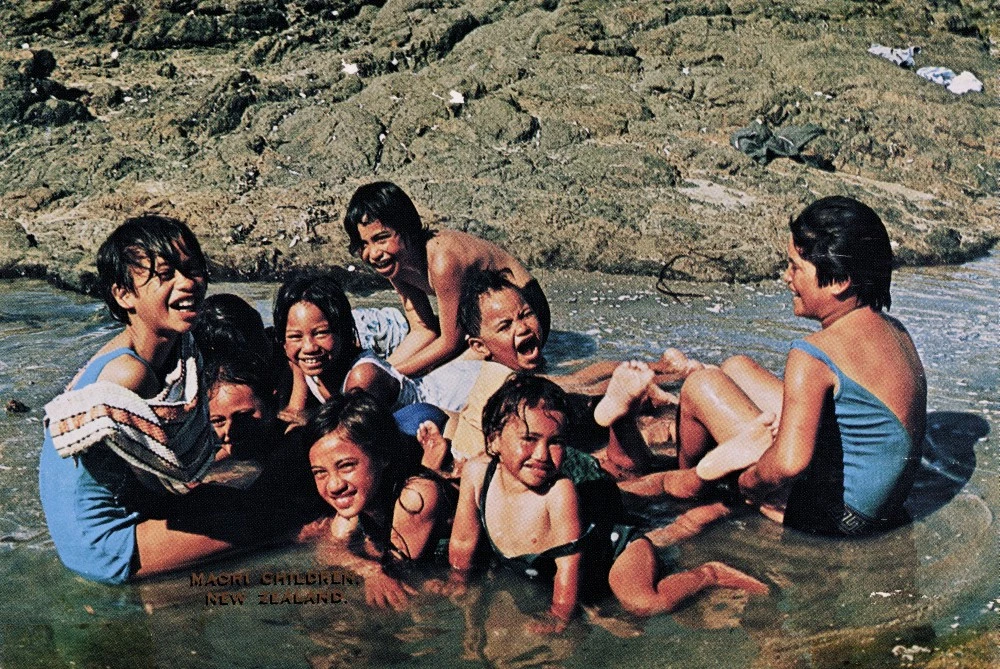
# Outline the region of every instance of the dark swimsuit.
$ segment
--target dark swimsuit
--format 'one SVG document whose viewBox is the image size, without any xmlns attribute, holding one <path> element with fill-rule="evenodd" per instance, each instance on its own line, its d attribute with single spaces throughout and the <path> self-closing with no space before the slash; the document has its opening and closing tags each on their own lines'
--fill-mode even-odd
<svg viewBox="0 0 1000 669">
<path fill-rule="evenodd" d="M 599 598 L 608 590 L 607 575 L 614 561 L 632 541 L 645 537 L 643 530 L 632 526 L 613 522 L 615 516 L 621 517 L 617 510 L 622 508 L 620 494 L 614 482 L 601 470 L 593 457 L 570 448 L 565 448 L 566 456 L 562 470 L 576 485 L 580 499 L 581 523 L 585 527 L 579 539 L 539 552 L 510 557 L 503 554 L 493 542 L 486 521 L 485 509 L 487 494 L 499 462 L 499 458 L 493 458 L 487 467 L 479 497 L 479 520 L 497 563 L 531 579 L 551 580 L 556 572 L 556 559 L 577 553 L 583 552 L 583 567 L 581 571 L 581 596 L 589 600 Z M 610 488 L 606 486 L 591 487 L 587 484 L 610 482 Z M 590 509 L 605 509 L 601 514 L 589 513 Z"/>
</svg>

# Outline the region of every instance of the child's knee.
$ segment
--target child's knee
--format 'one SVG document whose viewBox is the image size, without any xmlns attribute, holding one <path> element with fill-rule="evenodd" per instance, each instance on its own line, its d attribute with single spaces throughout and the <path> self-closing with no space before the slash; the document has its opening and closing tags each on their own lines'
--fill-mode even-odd
<svg viewBox="0 0 1000 669">
<path fill-rule="evenodd" d="M 741 354 L 730 357 L 721 364 L 720 369 L 729 376 L 751 370 L 756 370 L 758 367 L 757 363 L 748 356 Z"/>
<path fill-rule="evenodd" d="M 687 402 L 698 402 L 707 398 L 714 398 L 719 383 L 727 376 L 720 368 L 702 368 L 689 375 L 682 386 L 680 396 L 682 406 Z"/>
</svg>

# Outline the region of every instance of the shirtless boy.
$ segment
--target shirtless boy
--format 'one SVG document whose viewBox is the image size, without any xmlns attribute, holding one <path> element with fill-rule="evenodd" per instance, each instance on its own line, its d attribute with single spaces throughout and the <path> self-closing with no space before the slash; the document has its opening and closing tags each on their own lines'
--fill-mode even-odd
<svg viewBox="0 0 1000 669">
<path fill-rule="evenodd" d="M 388 360 L 399 372 L 411 377 L 424 374 L 461 354 L 466 349 L 465 334 L 458 320 L 461 288 L 470 269 L 480 267 L 510 270 L 513 282 L 521 289 L 540 321 L 542 343 L 547 338 L 550 320 L 548 303 L 538 283 L 515 257 L 493 243 L 459 231 L 449 230 L 432 231 L 425 228 L 410 198 L 395 184 L 388 182 L 374 182 L 358 188 L 350 200 L 344 221 L 344 228 L 350 241 L 349 249 L 382 276 L 388 279 L 400 297 L 410 331 Z M 431 295 L 437 299 L 438 313 L 434 313 L 430 301 Z"/>
</svg>

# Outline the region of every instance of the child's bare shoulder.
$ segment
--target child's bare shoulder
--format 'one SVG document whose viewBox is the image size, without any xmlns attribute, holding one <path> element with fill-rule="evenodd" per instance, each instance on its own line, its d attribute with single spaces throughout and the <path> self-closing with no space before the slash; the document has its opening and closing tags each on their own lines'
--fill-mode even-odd
<svg viewBox="0 0 1000 669">
<path fill-rule="evenodd" d="M 132 355 L 122 355 L 108 362 L 100 373 L 98 380 L 102 382 L 112 383 L 126 388 L 144 397 L 153 396 L 159 389 L 159 383 L 155 376 L 147 365 Z"/>
<path fill-rule="evenodd" d="M 473 481 L 477 481 L 481 482 L 484 476 L 491 459 L 488 455 L 481 455 L 476 457 L 468 459 L 463 465 L 462 472 L 462 476 L 463 480 L 467 478 Z"/>
<path fill-rule="evenodd" d="M 568 504 L 576 505 L 578 498 L 576 487 L 570 479 L 564 476 L 561 476 L 554 481 L 546 494 L 547 500 L 550 506 L 554 505 L 564 506 Z"/>
<path fill-rule="evenodd" d="M 431 479 L 419 476 L 415 476 L 408 480 L 400 492 L 398 503 L 401 508 L 410 515 L 419 515 L 433 512 L 436 507 L 440 493 L 438 485 Z"/>
</svg>

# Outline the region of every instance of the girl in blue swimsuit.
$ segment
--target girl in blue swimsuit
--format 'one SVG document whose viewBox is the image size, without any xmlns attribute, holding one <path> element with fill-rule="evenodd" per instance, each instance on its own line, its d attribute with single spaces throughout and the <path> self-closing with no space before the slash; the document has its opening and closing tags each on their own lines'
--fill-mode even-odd
<svg viewBox="0 0 1000 669">
<path fill-rule="evenodd" d="M 791 291 L 794 314 L 819 321 L 822 329 L 791 345 L 782 381 L 743 355 L 729 359 L 718 369 L 705 369 L 691 375 L 682 387 L 679 417 L 680 466 L 696 469 L 703 478 L 718 478 L 738 469 L 740 492 L 766 515 L 795 529 L 829 535 L 854 536 L 883 531 L 908 521 L 903 506 L 919 463 L 926 418 L 926 381 L 922 364 L 911 338 L 900 323 L 881 312 L 890 306 L 892 254 L 888 233 L 875 211 L 855 200 L 840 196 L 824 198 L 807 207 L 791 224 L 785 281 Z"/>
</svg>

